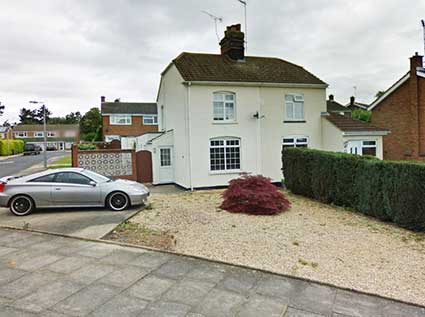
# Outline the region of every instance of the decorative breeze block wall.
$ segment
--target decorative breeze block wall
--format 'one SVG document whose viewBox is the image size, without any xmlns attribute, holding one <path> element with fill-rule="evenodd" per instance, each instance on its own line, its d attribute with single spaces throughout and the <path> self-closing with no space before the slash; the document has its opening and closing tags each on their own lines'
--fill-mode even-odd
<svg viewBox="0 0 425 317">
<path fill-rule="evenodd" d="M 98 173 L 107 176 L 131 176 L 133 172 L 132 165 L 133 167 L 132 156 L 132 152 L 121 152 L 115 153 L 111 152 L 107 153 L 86 153 L 78 152 L 78 166 Z"/>
</svg>

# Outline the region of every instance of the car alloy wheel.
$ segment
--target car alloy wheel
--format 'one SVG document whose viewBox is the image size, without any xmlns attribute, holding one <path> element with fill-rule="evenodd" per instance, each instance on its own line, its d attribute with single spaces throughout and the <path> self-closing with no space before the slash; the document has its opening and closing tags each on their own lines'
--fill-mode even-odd
<svg viewBox="0 0 425 317">
<path fill-rule="evenodd" d="M 115 211 L 121 211 L 127 208 L 128 204 L 129 204 L 128 199 L 126 195 L 122 193 L 114 193 L 110 195 L 108 201 L 110 208 Z"/>
<path fill-rule="evenodd" d="M 21 195 L 20 195 L 13 198 L 10 205 L 10 209 L 12 213 L 18 216 L 23 216 L 28 215 L 32 211 L 34 206 L 32 201 L 29 197 Z"/>
</svg>

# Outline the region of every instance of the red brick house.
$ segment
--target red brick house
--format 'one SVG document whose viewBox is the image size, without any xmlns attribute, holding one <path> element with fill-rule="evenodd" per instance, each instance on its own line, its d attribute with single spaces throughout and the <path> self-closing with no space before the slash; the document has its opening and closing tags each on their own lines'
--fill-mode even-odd
<svg viewBox="0 0 425 317">
<path fill-rule="evenodd" d="M 156 103 L 145 103 L 123 102 L 118 101 L 112 102 L 106 102 L 105 97 L 101 97 L 101 111 L 103 123 L 103 136 L 105 142 L 110 142 L 113 140 L 121 140 L 122 137 L 136 137 L 149 132 L 158 132 L 158 124 L 157 107 Z"/>
<path fill-rule="evenodd" d="M 368 109 L 372 111 L 371 124 L 389 129 L 392 132 L 383 138 L 384 159 L 393 160 L 425 160 L 425 69 L 423 66 L 423 56 L 416 54 L 410 60 L 410 70 L 400 79 L 395 83 L 380 97 L 375 100 Z"/>
</svg>

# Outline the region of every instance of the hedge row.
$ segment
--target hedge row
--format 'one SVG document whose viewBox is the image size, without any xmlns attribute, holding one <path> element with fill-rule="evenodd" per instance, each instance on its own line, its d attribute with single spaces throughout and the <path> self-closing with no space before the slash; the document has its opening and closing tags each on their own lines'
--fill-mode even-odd
<svg viewBox="0 0 425 317">
<path fill-rule="evenodd" d="M 9 155 L 22 153 L 24 150 L 24 141 L 20 140 L 0 140 L 0 156 L 5 156 Z"/>
<path fill-rule="evenodd" d="M 403 227 L 415 230 L 425 231 L 425 164 L 417 162 L 405 161 L 382 161 L 372 157 L 352 155 L 343 153 L 328 152 L 301 148 L 291 148 L 283 150 L 282 155 L 284 180 L 286 187 L 294 193 L 309 197 L 323 202 L 351 208 L 364 214 L 378 218 L 385 221 L 391 221 Z"/>
</svg>

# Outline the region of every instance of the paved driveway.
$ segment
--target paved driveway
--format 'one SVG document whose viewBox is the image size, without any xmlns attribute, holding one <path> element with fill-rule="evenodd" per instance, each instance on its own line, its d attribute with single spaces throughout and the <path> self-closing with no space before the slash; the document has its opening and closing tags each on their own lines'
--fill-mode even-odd
<svg viewBox="0 0 425 317">
<path fill-rule="evenodd" d="M 309 317 L 331 316 L 335 317 L 360 316 L 425 317 L 424 308 L 291 278 L 223 264 L 137 248 L 132 248 L 35 233 L 0 229 L 0 316 L 117 316 L 121 317 L 130 316 L 262 316 Z"/>
<path fill-rule="evenodd" d="M 59 233 L 78 237 L 98 239 L 102 237 L 112 230 L 118 225 L 139 211 L 141 207 L 139 206 L 120 212 L 115 212 L 102 208 L 70 209 L 47 209 L 37 210 L 33 213 L 27 216 L 21 217 L 14 216 L 7 208 L 0 208 L 0 226 L 8 226 L 17 228 L 30 227 L 28 228 L 54 233 Z"/>
</svg>

